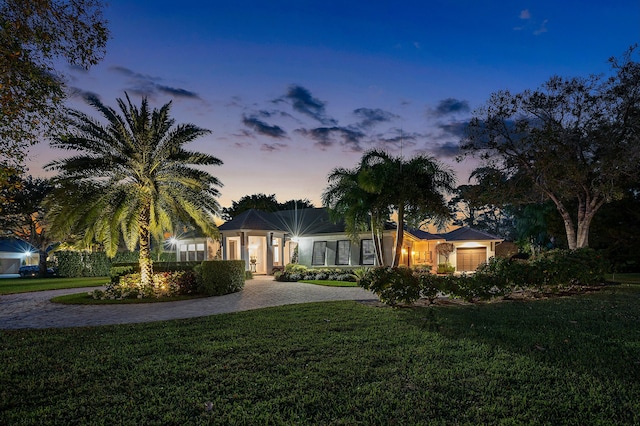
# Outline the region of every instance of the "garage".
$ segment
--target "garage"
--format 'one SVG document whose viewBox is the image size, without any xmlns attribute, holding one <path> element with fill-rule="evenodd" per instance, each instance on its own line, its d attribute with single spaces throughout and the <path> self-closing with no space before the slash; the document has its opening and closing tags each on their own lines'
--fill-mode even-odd
<svg viewBox="0 0 640 426">
<path fill-rule="evenodd" d="M 487 260 L 487 247 L 480 247 L 478 248 L 458 248 L 456 252 L 456 262 L 458 271 L 475 271 L 479 265 Z"/>
</svg>

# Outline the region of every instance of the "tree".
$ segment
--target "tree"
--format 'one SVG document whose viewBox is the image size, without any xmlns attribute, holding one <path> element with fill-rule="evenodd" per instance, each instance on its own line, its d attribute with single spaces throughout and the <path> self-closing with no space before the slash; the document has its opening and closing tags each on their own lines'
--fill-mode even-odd
<svg viewBox="0 0 640 426">
<path fill-rule="evenodd" d="M 44 132 L 51 131 L 64 122 L 59 118 L 64 97 L 64 77 L 55 66 L 61 59 L 71 65 L 87 68 L 103 59 L 108 33 L 99 0 L 0 0 L 0 150 L 3 155 L 2 166 L 21 169 L 28 146 L 37 142 Z M 0 187 L 5 186 L 4 173 L 0 173 Z"/>
<path fill-rule="evenodd" d="M 0 228 L 6 233 L 30 244 L 38 250 L 39 258 L 39 276 L 45 276 L 47 269 L 47 250 L 55 241 L 50 232 L 50 228 L 45 218 L 44 201 L 53 188 L 49 181 L 45 179 L 36 179 L 30 177 L 21 180 L 21 190 L 16 193 L 11 203 L 4 208 L 0 217 Z"/>
<path fill-rule="evenodd" d="M 300 200 L 290 200 L 283 203 L 279 203 L 276 198 L 275 194 L 267 195 L 262 193 L 247 196 L 243 196 L 240 200 L 232 202 L 232 206 L 228 208 L 223 208 L 222 218 L 226 220 L 230 220 L 247 210 L 254 209 L 269 212 L 273 212 L 281 210 L 292 210 L 295 208 L 314 208 L 313 204 L 308 199 Z"/>
<path fill-rule="evenodd" d="M 569 249 L 588 247 L 590 226 L 594 217 L 603 205 L 621 197 L 627 181 L 637 174 L 640 156 L 640 65 L 631 59 L 636 51 L 633 47 L 625 54 L 622 62 L 611 58 L 614 74 L 608 78 L 597 76 L 586 78 L 570 78 L 552 77 L 538 90 L 513 94 L 508 91 L 494 93 L 485 106 L 476 112 L 469 125 L 468 134 L 460 145 L 465 154 L 478 155 L 509 179 L 527 180 L 522 186 L 532 188 L 553 202 L 563 221 Z M 573 203 L 575 211 L 569 210 Z"/>
<path fill-rule="evenodd" d="M 346 231 L 352 240 L 357 240 L 361 232 L 371 232 L 375 253 L 377 265 L 384 265 L 383 254 L 382 233 L 386 221 L 391 213 L 389 207 L 382 207 L 376 203 L 376 195 L 364 190 L 359 182 L 359 169 L 335 168 L 328 177 L 329 185 L 322 194 L 323 205 L 328 209 L 331 219 L 335 221 L 344 220 Z"/>
<path fill-rule="evenodd" d="M 94 98 L 88 101 L 106 120 L 106 125 L 77 110 L 68 111 L 72 130 L 68 135 L 57 138 L 51 143 L 53 147 L 75 152 L 71 157 L 51 162 L 45 168 L 59 172 L 53 179 L 56 188 L 50 199 L 52 228 L 62 236 L 74 233 L 82 234 L 86 244 L 91 244 L 94 240 L 103 244 L 108 255 L 114 256 L 122 235 L 128 248 L 132 250 L 139 244 L 141 279 L 143 287 L 151 283 L 152 269 L 150 250 L 150 237 L 162 239 L 164 231 L 171 231 L 176 223 L 194 223 L 208 236 L 218 235 L 212 215 L 218 212 L 219 180 L 207 172 L 191 166 L 221 165 L 222 161 L 211 155 L 185 150 L 184 145 L 210 132 L 191 124 L 175 124 L 175 120 L 170 118 L 170 102 L 157 109 L 150 110 L 147 99 L 143 98 L 140 108 L 134 106 L 126 94 L 126 100 L 117 99 L 121 114 Z"/>
<path fill-rule="evenodd" d="M 426 155 L 419 155 L 406 160 L 402 157 L 395 157 L 379 150 L 372 150 L 365 153 L 361 160 L 359 171 L 359 184 L 366 191 L 376 195 L 375 203 L 379 206 L 391 208 L 396 214 L 396 234 L 394 256 L 392 266 L 399 266 L 400 260 L 406 219 L 415 226 L 429 221 L 442 228 L 452 217 L 443 193 L 452 192 L 455 178 L 452 172 L 434 158 Z"/>
<path fill-rule="evenodd" d="M 323 194 L 323 204 L 334 212 L 334 216 L 344 217 L 349 230 L 360 230 L 365 225 L 367 216 L 371 223 L 370 229 L 374 233 L 380 233 L 384 223 L 395 210 L 396 216 L 396 240 L 392 266 L 399 265 L 404 234 L 405 220 L 417 225 L 429 219 L 440 226 L 449 220 L 451 215 L 443 194 L 453 190 L 454 174 L 432 157 L 419 155 L 407 160 L 402 157 L 395 157 L 378 150 L 371 150 L 364 154 L 358 167 L 354 170 L 342 169 L 335 169 L 329 177 L 330 184 Z"/>
</svg>

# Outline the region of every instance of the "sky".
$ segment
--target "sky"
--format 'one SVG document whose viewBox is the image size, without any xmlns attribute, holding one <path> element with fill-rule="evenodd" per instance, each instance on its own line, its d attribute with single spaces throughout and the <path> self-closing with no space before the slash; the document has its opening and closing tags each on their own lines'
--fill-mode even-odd
<svg viewBox="0 0 640 426">
<path fill-rule="evenodd" d="M 536 89 L 552 76 L 575 77 L 609 72 L 608 58 L 622 55 L 630 46 L 640 41 L 640 0 L 572 0 L 482 1 L 472 0 L 364 1 L 324 0 L 219 1 L 109 0 L 105 13 L 111 34 L 104 60 L 88 71 L 67 67 L 63 69 L 70 94 L 69 105 L 98 116 L 83 100 L 87 94 L 96 94 L 105 104 L 116 107 L 116 99 L 128 94 L 137 105 L 144 95 L 155 108 L 172 101 L 172 115 L 178 123 L 192 123 L 212 131 L 186 147 L 217 156 L 224 164 L 206 169 L 223 182 L 219 203 L 226 208 L 243 196 L 260 193 L 275 194 L 279 201 L 307 198 L 319 207 L 328 176 L 334 167 L 354 168 L 364 151 L 375 147 L 396 155 L 429 154 L 453 169 L 460 185 L 466 183 L 474 161 L 456 162 L 457 148 L 466 122 L 496 91 Z M 41 166 L 66 154 L 42 143 L 31 149 L 29 167 L 31 175 L 50 176 Z"/>
</svg>

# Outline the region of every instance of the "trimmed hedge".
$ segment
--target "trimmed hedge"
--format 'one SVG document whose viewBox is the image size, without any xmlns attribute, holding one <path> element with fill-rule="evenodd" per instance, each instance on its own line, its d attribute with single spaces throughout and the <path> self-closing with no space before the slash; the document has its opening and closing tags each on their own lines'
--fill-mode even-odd
<svg viewBox="0 0 640 426">
<path fill-rule="evenodd" d="M 58 275 L 71 278 L 76 277 L 96 277 L 109 275 L 110 271 L 111 262 L 104 252 L 65 251 L 57 251 L 55 254 L 57 262 Z"/>
<path fill-rule="evenodd" d="M 237 292 L 243 288 L 245 279 L 245 262 L 242 260 L 213 260 L 211 261 L 204 261 L 194 269 L 199 277 L 198 288 L 198 292 L 205 295 L 216 296 Z"/>
<path fill-rule="evenodd" d="M 592 249 L 580 249 L 576 250 L 551 250 L 529 260 L 493 258 L 487 263 L 480 266 L 474 274 L 436 276 L 425 271 L 411 270 L 405 267 L 396 268 L 386 267 L 379 267 L 369 270 L 359 281 L 360 286 L 374 292 L 382 302 L 392 305 L 401 303 L 410 304 L 422 297 L 432 301 L 439 296 L 458 298 L 468 301 L 489 300 L 496 297 L 507 296 L 517 289 L 532 291 L 547 291 L 554 292 L 575 286 L 585 286 L 603 284 L 607 265 L 601 254 Z"/>
</svg>

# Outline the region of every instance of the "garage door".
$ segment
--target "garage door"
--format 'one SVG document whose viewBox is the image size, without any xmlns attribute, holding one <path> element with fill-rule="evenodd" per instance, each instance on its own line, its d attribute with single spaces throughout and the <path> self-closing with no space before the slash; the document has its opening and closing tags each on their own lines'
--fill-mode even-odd
<svg viewBox="0 0 640 426">
<path fill-rule="evenodd" d="M 487 259 L 486 254 L 486 246 L 481 248 L 457 248 L 456 255 L 457 271 L 475 271 L 477 267 Z"/>
</svg>

